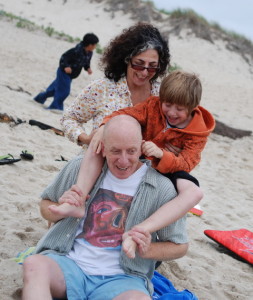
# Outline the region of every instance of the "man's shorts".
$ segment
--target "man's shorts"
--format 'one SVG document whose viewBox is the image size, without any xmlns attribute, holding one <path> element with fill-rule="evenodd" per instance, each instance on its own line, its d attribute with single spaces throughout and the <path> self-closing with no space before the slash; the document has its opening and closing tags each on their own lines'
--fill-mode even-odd
<svg viewBox="0 0 253 300">
<path fill-rule="evenodd" d="M 72 260 L 64 256 L 49 253 L 51 254 L 45 254 L 52 259 L 58 264 L 62 271 L 64 275 L 67 292 L 67 296 L 68 300 L 82 300 L 86 299 L 99 300 L 110 300 L 120 294 L 129 290 L 137 290 L 146 294 L 150 296 L 150 295 L 146 287 L 145 280 L 139 277 L 125 274 L 120 274 L 111 276 L 91 275 L 86 275 L 78 265 Z"/>
</svg>

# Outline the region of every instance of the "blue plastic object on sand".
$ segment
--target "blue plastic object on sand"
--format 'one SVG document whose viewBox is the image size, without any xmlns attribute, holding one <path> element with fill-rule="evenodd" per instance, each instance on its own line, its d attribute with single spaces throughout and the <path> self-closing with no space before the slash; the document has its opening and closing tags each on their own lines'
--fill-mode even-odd
<svg viewBox="0 0 253 300">
<path fill-rule="evenodd" d="M 156 271 L 155 272 L 152 281 L 154 288 L 153 300 L 158 300 L 156 299 L 163 300 L 198 300 L 198 298 L 192 293 L 190 291 L 186 289 L 182 291 L 180 291 L 176 290 L 171 282 L 165 277 Z"/>
</svg>

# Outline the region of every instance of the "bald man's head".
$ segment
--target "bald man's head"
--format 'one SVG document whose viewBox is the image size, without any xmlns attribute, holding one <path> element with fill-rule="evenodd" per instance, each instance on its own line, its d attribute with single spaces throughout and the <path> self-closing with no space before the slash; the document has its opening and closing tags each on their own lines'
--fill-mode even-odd
<svg viewBox="0 0 253 300">
<path fill-rule="evenodd" d="M 130 116 L 124 115 L 120 115 L 114 117 L 108 121 L 105 125 L 103 139 L 103 154 L 107 160 L 108 166 L 113 175 L 121 179 L 127 178 L 135 172 L 141 165 L 139 158 L 141 154 L 141 148 L 142 140 L 141 127 L 137 120 Z"/>
<path fill-rule="evenodd" d="M 126 115 L 118 115 L 109 120 L 105 125 L 104 130 L 104 135 L 103 139 L 106 140 L 106 135 L 114 133 L 118 133 L 122 135 L 128 134 L 129 135 L 131 134 L 133 137 L 138 138 L 142 140 L 141 126 L 140 125 L 138 121 L 134 118 L 130 116 Z"/>
</svg>

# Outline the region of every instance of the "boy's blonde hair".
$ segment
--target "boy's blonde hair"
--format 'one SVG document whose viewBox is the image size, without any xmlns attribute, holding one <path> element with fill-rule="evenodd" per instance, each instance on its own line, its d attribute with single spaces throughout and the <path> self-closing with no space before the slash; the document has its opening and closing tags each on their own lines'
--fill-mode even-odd
<svg viewBox="0 0 253 300">
<path fill-rule="evenodd" d="M 167 103 L 176 104 L 181 106 L 185 106 L 188 110 L 189 114 L 193 111 L 193 109 L 199 105 L 201 99 L 202 91 L 202 85 L 200 80 L 196 74 L 190 73 L 185 72 L 180 70 L 177 70 L 172 72 L 163 79 L 160 88 L 160 93 L 159 91 L 160 99 L 161 103 Z"/>
</svg>

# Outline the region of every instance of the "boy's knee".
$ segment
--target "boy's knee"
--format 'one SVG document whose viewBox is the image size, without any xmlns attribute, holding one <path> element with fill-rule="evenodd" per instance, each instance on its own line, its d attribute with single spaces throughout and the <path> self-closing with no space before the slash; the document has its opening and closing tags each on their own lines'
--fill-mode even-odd
<svg viewBox="0 0 253 300">
<path fill-rule="evenodd" d="M 197 186 L 196 185 L 194 189 L 196 196 L 196 200 L 197 198 L 199 203 L 204 196 L 204 194 L 201 188 Z"/>
<path fill-rule="evenodd" d="M 202 189 L 194 183 L 191 181 L 184 179 L 179 178 L 178 180 L 177 178 L 177 185 L 178 193 L 181 194 L 187 194 L 187 196 L 190 195 L 192 200 L 192 205 L 194 206 L 200 202 L 204 195 Z"/>
</svg>

